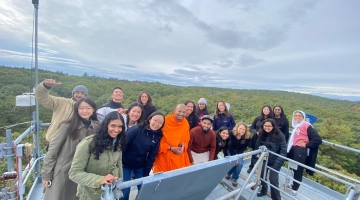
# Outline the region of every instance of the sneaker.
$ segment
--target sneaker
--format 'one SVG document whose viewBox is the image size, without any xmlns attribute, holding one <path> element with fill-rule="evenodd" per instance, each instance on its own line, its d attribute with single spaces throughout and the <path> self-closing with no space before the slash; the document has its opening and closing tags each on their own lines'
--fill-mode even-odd
<svg viewBox="0 0 360 200">
<path fill-rule="evenodd" d="M 252 171 L 253 167 L 253 166 L 250 165 L 247 171 L 247 173 L 250 173 Z"/>
<path fill-rule="evenodd" d="M 295 196 L 297 195 L 297 191 L 292 189 L 291 190 L 291 191 L 294 197 Z"/>
</svg>

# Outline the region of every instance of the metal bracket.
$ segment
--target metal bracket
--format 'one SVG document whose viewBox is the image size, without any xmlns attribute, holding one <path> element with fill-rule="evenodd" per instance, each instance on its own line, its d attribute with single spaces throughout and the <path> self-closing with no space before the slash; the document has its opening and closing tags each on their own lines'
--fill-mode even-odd
<svg viewBox="0 0 360 200">
<path fill-rule="evenodd" d="M 7 143 L 1 143 L 0 146 L 0 159 L 2 159 L 6 156 L 4 155 L 7 155 L 7 152 L 4 147 L 7 147 Z"/>
</svg>

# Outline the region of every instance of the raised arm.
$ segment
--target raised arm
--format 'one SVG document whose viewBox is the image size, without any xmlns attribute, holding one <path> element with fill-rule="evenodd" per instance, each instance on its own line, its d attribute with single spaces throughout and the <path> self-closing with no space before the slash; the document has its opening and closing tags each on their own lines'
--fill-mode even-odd
<svg viewBox="0 0 360 200">
<path fill-rule="evenodd" d="M 51 79 L 45 79 L 45 81 L 41 82 L 37 87 L 35 91 L 35 96 L 38 101 L 44 106 L 52 110 L 55 110 L 61 100 L 66 98 L 59 97 L 56 97 L 49 94 L 49 93 L 52 88 L 53 87 L 58 86 L 62 84 L 61 82 L 56 82 L 55 80 Z"/>
</svg>

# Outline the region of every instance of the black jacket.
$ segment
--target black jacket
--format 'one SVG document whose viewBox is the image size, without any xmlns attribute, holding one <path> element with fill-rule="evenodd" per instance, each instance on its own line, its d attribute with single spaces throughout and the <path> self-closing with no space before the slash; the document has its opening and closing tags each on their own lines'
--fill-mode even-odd
<svg viewBox="0 0 360 200">
<path fill-rule="evenodd" d="M 255 148 L 254 150 L 259 149 L 260 146 L 266 146 L 266 148 L 270 151 L 281 155 L 285 157 L 287 156 L 287 147 L 284 135 L 282 133 L 278 133 L 278 134 L 277 138 L 271 138 L 271 134 L 275 134 L 274 129 L 271 133 L 267 134 L 265 133 L 263 136 L 259 137 L 256 143 Z M 280 170 L 285 160 L 273 154 L 269 153 L 268 161 L 268 165 L 276 170 Z M 252 163 L 255 163 L 258 159 L 259 158 L 253 156 L 252 159 L 253 159 Z"/>
<path fill-rule="evenodd" d="M 148 105 L 144 106 L 144 113 L 141 119 L 141 121 L 146 121 L 149 116 L 154 112 L 158 110 L 157 109 L 155 106 L 146 106 Z"/>
<path fill-rule="evenodd" d="M 230 155 L 232 156 L 238 154 L 244 153 L 244 152 L 248 146 L 251 141 L 251 138 L 247 139 L 242 139 L 238 140 L 234 134 L 230 134 L 231 142 L 229 150 L 230 150 Z"/>
<path fill-rule="evenodd" d="M 148 176 L 150 171 L 152 167 L 159 148 L 160 142 L 160 138 L 158 133 L 142 126 L 135 125 L 129 129 L 126 133 L 126 145 L 123 151 L 122 156 L 122 163 L 125 168 L 131 169 L 135 169 L 144 168 L 144 176 Z"/>
<path fill-rule="evenodd" d="M 124 108 L 122 104 L 121 105 L 121 101 L 120 103 L 115 102 L 112 100 L 109 101 L 109 102 L 101 106 L 100 108 L 107 107 L 111 108 L 112 109 Z"/>
<path fill-rule="evenodd" d="M 310 149 L 309 154 L 309 156 L 307 156 L 307 159 L 305 164 L 310 167 L 315 168 L 316 161 L 317 159 L 318 149 L 319 147 L 322 143 L 322 139 L 316 130 L 311 126 L 309 126 L 307 130 L 309 140 L 309 144 L 308 142 L 305 147 Z M 306 168 L 306 172 L 310 175 L 312 176 L 314 175 L 314 171 L 307 169 Z"/>
<path fill-rule="evenodd" d="M 191 114 L 187 117 L 186 118 L 189 124 L 190 128 L 190 130 L 195 127 L 197 127 L 199 121 L 199 117 L 194 113 Z"/>
<path fill-rule="evenodd" d="M 285 137 L 286 141 L 286 143 L 288 142 L 289 138 L 289 123 L 288 119 L 284 116 L 279 117 L 281 118 L 274 118 L 279 129 L 281 130 Z"/>
</svg>

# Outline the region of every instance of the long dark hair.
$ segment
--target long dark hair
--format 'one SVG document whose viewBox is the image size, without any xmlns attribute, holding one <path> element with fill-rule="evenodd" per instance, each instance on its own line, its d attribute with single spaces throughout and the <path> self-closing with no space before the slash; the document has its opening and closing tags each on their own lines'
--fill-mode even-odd
<svg viewBox="0 0 360 200">
<path fill-rule="evenodd" d="M 90 145 L 90 153 L 94 154 L 96 160 L 99 160 L 100 155 L 104 152 L 105 149 L 109 149 L 113 148 L 113 152 L 122 150 L 125 146 L 125 128 L 124 119 L 121 114 L 120 114 L 116 111 L 112 111 L 114 112 L 109 113 L 101 123 L 100 125 L 100 129 L 95 135 Z M 114 144 L 114 139 L 109 136 L 108 131 L 108 127 L 109 123 L 114 120 L 121 120 L 122 124 L 122 128 L 121 132 L 117 135 L 115 143 Z"/>
<path fill-rule="evenodd" d="M 264 139 L 266 138 L 265 134 L 266 135 L 270 136 L 270 139 L 273 141 L 277 140 L 280 136 L 281 135 L 283 135 L 281 131 L 277 126 L 275 120 L 271 118 L 266 118 L 262 123 L 259 132 L 259 139 L 265 140 Z M 264 125 L 266 122 L 270 122 L 273 127 L 272 131 L 269 133 L 265 132 L 264 127 Z"/>
<path fill-rule="evenodd" d="M 208 105 L 204 104 L 205 106 L 203 110 L 200 110 L 199 105 L 199 103 L 196 107 L 196 113 L 199 117 L 202 111 L 203 113 L 204 111 L 204 115 L 209 115 L 208 108 L 207 110 L 207 106 Z"/>
<path fill-rule="evenodd" d="M 225 140 L 226 142 L 225 141 L 225 146 L 230 146 L 231 142 L 231 135 L 230 135 L 231 133 L 227 126 L 221 126 L 220 129 L 219 128 L 216 132 L 216 138 L 217 144 L 219 141 L 223 141 L 223 140 L 220 135 L 221 132 L 225 130 L 228 130 L 229 132 L 229 137 Z"/>
<path fill-rule="evenodd" d="M 260 121 L 262 121 L 268 118 L 274 118 L 273 110 L 272 109 L 270 105 L 266 104 L 261 108 L 260 119 Z M 266 116 L 264 115 L 263 110 L 266 106 L 269 110 L 271 112 Z"/>
<path fill-rule="evenodd" d="M 220 112 L 218 108 L 218 104 L 220 103 L 223 103 L 225 107 L 224 113 L 226 117 L 226 118 L 230 118 L 230 114 L 227 107 L 225 102 L 223 101 L 218 101 L 218 103 L 217 102 L 216 107 L 215 118 L 218 119 L 220 118 L 219 113 L 220 115 L 219 111 Z"/>
<path fill-rule="evenodd" d="M 96 121 L 98 120 L 97 118 L 96 111 L 97 109 L 96 104 L 93 100 L 88 97 L 86 97 L 78 100 L 74 105 L 73 109 L 73 113 L 69 120 L 63 122 L 60 124 L 69 124 L 67 131 L 68 137 L 72 139 L 72 140 L 76 140 L 79 136 L 79 127 L 82 123 L 82 118 L 79 114 L 78 110 L 81 103 L 84 102 L 90 105 L 93 109 L 94 110 L 92 114 L 89 119 L 90 120 Z"/>
<path fill-rule="evenodd" d="M 184 102 L 185 106 L 187 106 L 187 104 L 192 103 L 193 105 L 193 110 L 190 114 L 189 116 L 197 114 L 195 113 L 196 111 L 195 103 L 193 101 L 189 100 L 188 100 Z"/>
<path fill-rule="evenodd" d="M 143 126 L 144 128 L 145 129 L 150 128 L 150 121 L 153 117 L 157 115 L 161 115 L 164 119 L 164 123 L 162 125 L 159 129 L 159 130 L 156 131 L 160 138 L 164 135 L 163 134 L 162 130 L 165 124 L 165 116 L 162 112 L 158 111 L 153 112 L 149 117 L 148 117 L 146 121 L 142 122 L 139 126 Z"/>
<path fill-rule="evenodd" d="M 279 107 L 281 110 L 280 118 L 287 118 L 284 112 L 284 109 L 281 107 L 283 106 L 277 105 L 273 107 L 273 112 L 274 114 L 274 109 L 277 107 Z M 274 116 L 275 118 L 275 113 Z"/>
<path fill-rule="evenodd" d="M 144 108 L 142 104 L 137 102 L 135 102 L 131 104 L 130 105 L 127 110 L 126 112 L 127 116 L 126 126 L 128 127 L 130 120 L 129 114 L 132 109 L 132 108 L 136 107 L 140 107 L 141 111 L 141 114 L 139 118 L 136 122 L 137 123 L 141 123 L 141 120 L 144 114 Z"/>
<path fill-rule="evenodd" d="M 138 96 L 137 101 L 138 103 L 142 104 L 141 99 L 142 94 L 146 93 L 145 94 L 147 95 L 148 99 L 148 100 L 144 106 L 150 106 L 148 107 L 153 106 L 154 106 L 153 101 L 152 103 L 152 99 L 149 93 L 150 92 L 148 92 L 144 90 L 145 91 L 141 91 Z"/>
</svg>

